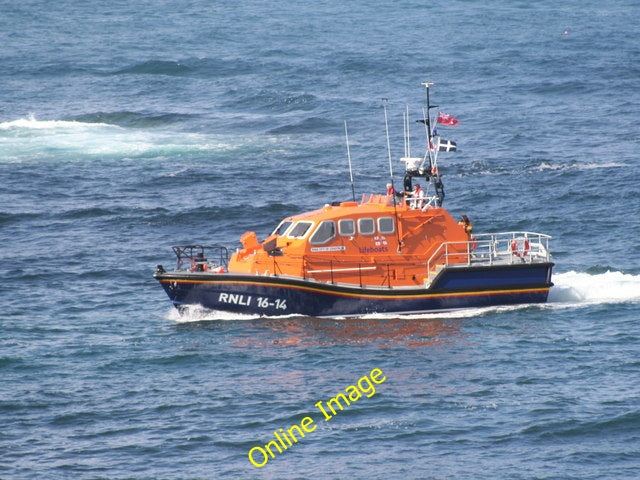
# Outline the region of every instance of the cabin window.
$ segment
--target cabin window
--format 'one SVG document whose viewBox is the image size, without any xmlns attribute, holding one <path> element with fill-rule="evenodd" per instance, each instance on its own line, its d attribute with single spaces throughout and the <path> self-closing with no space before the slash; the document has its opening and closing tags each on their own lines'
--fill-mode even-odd
<svg viewBox="0 0 640 480">
<path fill-rule="evenodd" d="M 371 235 L 375 233 L 375 223 L 373 218 L 362 218 L 358 220 L 358 230 L 360 234 L 365 235 Z"/>
<path fill-rule="evenodd" d="M 338 223 L 339 232 L 341 236 L 351 236 L 355 235 L 355 221 L 352 219 L 341 219 Z"/>
<path fill-rule="evenodd" d="M 300 221 L 295 224 L 290 230 L 287 236 L 291 238 L 301 238 L 306 235 L 313 224 L 313 222 L 307 221 Z"/>
<path fill-rule="evenodd" d="M 331 220 L 327 220 L 320 223 L 315 231 L 308 241 L 312 244 L 323 244 L 335 237 L 336 233 L 335 223 Z"/>
<path fill-rule="evenodd" d="M 289 220 L 283 220 L 273 232 L 272 234 L 274 234 L 280 236 L 284 235 L 289 228 L 292 224 L 293 222 Z"/>
<path fill-rule="evenodd" d="M 382 217 L 378 219 L 378 229 L 379 233 L 384 234 L 389 234 L 394 233 L 395 229 L 394 219 L 391 217 Z"/>
</svg>

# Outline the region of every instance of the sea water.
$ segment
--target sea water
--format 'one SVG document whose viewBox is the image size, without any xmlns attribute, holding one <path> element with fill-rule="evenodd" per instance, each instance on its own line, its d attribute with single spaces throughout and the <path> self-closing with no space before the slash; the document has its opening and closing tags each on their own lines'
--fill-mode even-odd
<svg viewBox="0 0 640 480">
<path fill-rule="evenodd" d="M 637 40 L 640 5 L 637 1 L 346 2 L 94 1 L 4 2 L 0 11 L 0 259 L 2 311 L 0 315 L 0 479 L 404 478 L 408 479 L 633 479 L 638 477 L 640 446 L 640 265 L 638 177 L 640 45 Z M 441 137 L 458 142 L 458 152 L 439 155 L 439 165 L 446 191 L 445 206 L 457 217 L 468 214 L 476 232 L 527 230 L 553 235 L 554 285 L 547 305 L 489 308 L 443 314 L 400 317 L 376 315 L 350 320 L 291 317 L 268 319 L 194 310 L 179 316 L 151 275 L 157 264 L 173 265 L 171 246 L 188 243 L 222 244 L 235 249 L 240 234 L 252 229 L 262 239 L 286 216 L 352 197 L 343 127 L 348 122 L 355 193 L 382 193 L 390 176 L 383 106 L 388 110 L 394 183 L 401 185 L 403 147 L 402 114 L 409 106 L 413 155 L 423 154 L 421 123 L 425 81 L 433 82 L 430 101 L 461 121 L 457 127 L 440 127 Z M 307 419 L 307 432 L 290 443 L 281 435 Z M 370 396 L 366 381 L 377 368 L 385 378 Z M 274 456 L 258 457 L 268 444 Z"/>
</svg>

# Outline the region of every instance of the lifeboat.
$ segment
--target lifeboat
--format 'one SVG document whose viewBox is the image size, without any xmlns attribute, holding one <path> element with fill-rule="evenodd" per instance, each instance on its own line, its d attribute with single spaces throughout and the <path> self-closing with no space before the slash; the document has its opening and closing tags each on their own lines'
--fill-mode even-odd
<svg viewBox="0 0 640 480">
<path fill-rule="evenodd" d="M 178 262 L 171 272 L 159 264 L 154 274 L 177 309 L 198 305 L 207 309 L 264 316 L 302 315 L 321 317 L 351 317 L 375 313 L 388 314 L 426 313 L 467 308 L 546 302 L 551 285 L 552 263 L 549 247 L 550 235 L 526 231 L 475 234 L 466 216 L 458 223 L 443 206 L 444 189 L 437 165 L 438 152 L 455 150 L 455 143 L 441 140 L 432 126 L 439 121 L 441 113 L 430 119 L 429 84 L 424 84 L 427 90 L 427 107 L 421 121 L 426 127 L 428 147 L 424 157 L 412 157 L 405 146 L 403 192 L 395 193 L 391 166 L 391 186 L 387 194 L 365 194 L 359 200 L 332 202 L 315 210 L 284 218 L 265 239 L 260 240 L 255 232 L 247 232 L 240 237 L 240 247 L 231 255 L 225 246 L 185 245 L 172 247 Z"/>
</svg>

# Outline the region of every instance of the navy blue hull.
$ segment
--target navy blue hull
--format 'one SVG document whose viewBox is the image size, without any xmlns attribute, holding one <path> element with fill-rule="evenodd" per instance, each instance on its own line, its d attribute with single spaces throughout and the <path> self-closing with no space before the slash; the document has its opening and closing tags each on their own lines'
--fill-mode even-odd
<svg viewBox="0 0 640 480">
<path fill-rule="evenodd" d="M 201 305 L 207 309 L 270 316 L 297 314 L 322 317 L 331 316 L 355 316 L 370 313 L 414 313 L 488 306 L 546 302 L 551 282 L 552 263 L 480 267 L 458 267 L 444 269 L 434 280 L 429 288 L 364 288 L 330 284 L 279 277 L 264 277 L 249 275 L 201 273 L 176 273 L 157 272 L 153 275 L 160 282 L 175 306 Z"/>
</svg>

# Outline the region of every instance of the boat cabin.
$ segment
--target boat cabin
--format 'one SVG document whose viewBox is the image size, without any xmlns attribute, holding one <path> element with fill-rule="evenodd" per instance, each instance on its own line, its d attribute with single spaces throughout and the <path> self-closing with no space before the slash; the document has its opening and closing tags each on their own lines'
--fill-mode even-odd
<svg viewBox="0 0 640 480">
<path fill-rule="evenodd" d="M 229 262 L 229 271 L 262 275 L 291 276 L 323 282 L 356 284 L 374 286 L 415 286 L 423 284 L 429 273 L 426 267 L 428 259 L 447 241 L 452 245 L 458 244 L 458 263 L 468 262 L 468 236 L 463 227 L 456 222 L 445 209 L 430 204 L 428 199 L 420 206 L 400 200 L 392 195 L 367 195 L 359 202 L 337 202 L 316 210 L 285 218 L 264 241 L 260 242 L 254 232 L 247 232 L 241 238 L 242 248 L 232 255 Z"/>
</svg>

